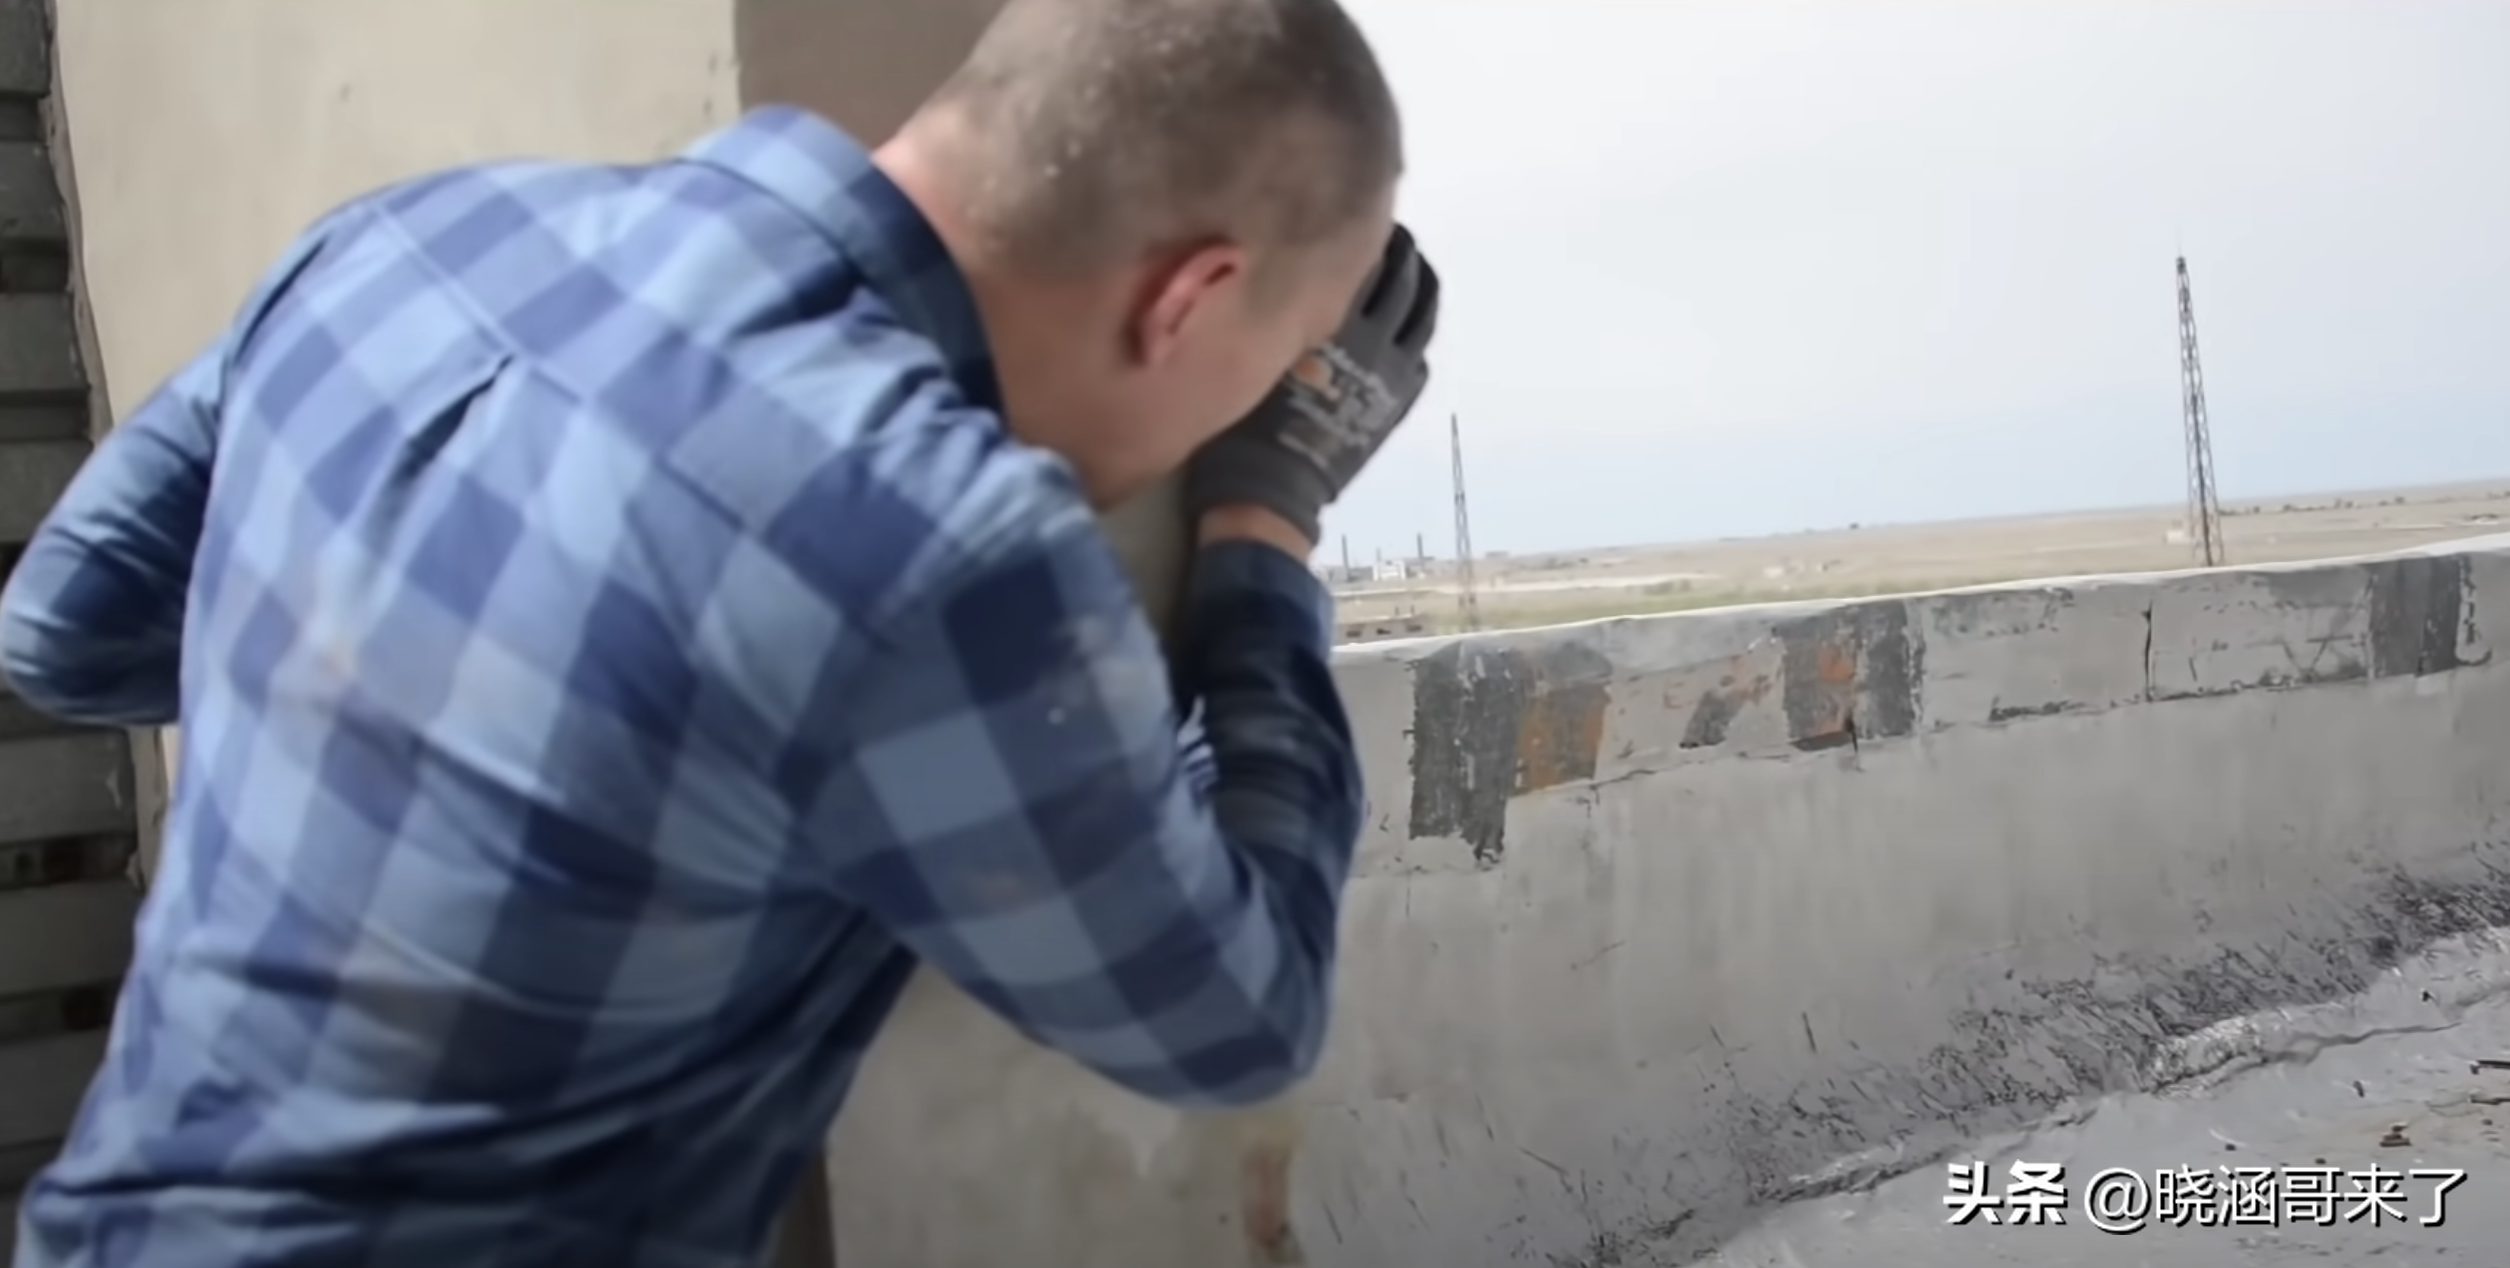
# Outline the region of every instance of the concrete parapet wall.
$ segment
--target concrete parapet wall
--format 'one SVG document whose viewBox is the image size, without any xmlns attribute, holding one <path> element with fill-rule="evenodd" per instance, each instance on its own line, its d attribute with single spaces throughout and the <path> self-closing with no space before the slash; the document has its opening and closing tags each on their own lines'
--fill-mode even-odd
<svg viewBox="0 0 2510 1268">
<path fill-rule="evenodd" d="M 1342 1029 L 1316 1105 L 1301 1187 L 1319 1222 L 1369 1230 L 1324 1263 L 1488 1262 L 1496 1250 L 1572 1254 L 1584 1238 L 1661 1236 L 1680 1245 L 1731 1227 L 1746 1204 L 1801 1194 L 2084 1093 L 2179 1074 L 2169 1041 L 2236 1014 L 2358 990 L 2381 965 L 2441 934 L 2510 921 L 2510 849 L 2501 840 L 2510 679 L 2490 651 L 2510 630 L 2510 554 L 2486 551 L 2073 583 L 1598 624 L 1365 653 L 1344 666 L 1370 735 L 1376 823 L 1347 921 Z"/>
<path fill-rule="evenodd" d="M 2510 672 L 2491 651 L 2510 639 L 2510 551 L 2488 548 L 2259 569 L 2084 580 L 1831 604 L 1729 610 L 1349 650 L 1339 669 L 1364 741 L 1374 811 L 1346 915 L 1338 1027 L 1324 1071 L 1297 1099 L 1300 1140 L 1289 1201 L 1308 1262 L 1334 1267 L 1682 1262 L 1778 1201 L 1848 1186 L 2092 1092 L 2181 1081 L 2237 1056 L 2244 1039 L 2215 1022 L 2350 993 L 2437 936 L 2509 923 Z M 1167 1265 L 1262 1217 L 1236 1170 L 1249 1149 L 1239 1125 L 1144 1108 L 972 1020 L 918 1030 L 938 1046 L 881 1054 L 901 1071 L 841 1126 L 837 1192 L 843 1261 L 853 1268 L 1027 1264 Z"/>
</svg>

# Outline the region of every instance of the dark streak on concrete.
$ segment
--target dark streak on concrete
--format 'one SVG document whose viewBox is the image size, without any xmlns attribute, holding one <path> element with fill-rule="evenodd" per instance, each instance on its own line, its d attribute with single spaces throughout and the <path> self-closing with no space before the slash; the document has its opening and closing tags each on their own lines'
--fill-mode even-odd
<svg viewBox="0 0 2510 1268">
<path fill-rule="evenodd" d="M 1506 807 L 1514 795 L 1594 777 L 1604 713 L 1609 703 L 1610 665 L 1602 654 L 1582 643 L 1560 642 L 1531 648 L 1483 647 L 1459 640 L 1414 663 L 1411 837 L 1461 837 L 1483 868 L 1496 866 L 1504 856 Z"/>
<path fill-rule="evenodd" d="M 2370 673 L 2375 677 L 2421 676 L 2459 668 L 2458 644 L 2469 582 L 2466 558 L 2460 554 L 2398 557 L 2374 563 L 2370 599 Z"/>
<path fill-rule="evenodd" d="M 2148 592 L 2142 613 L 2143 643 L 2141 660 L 2143 684 L 2142 693 L 2143 699 L 2149 702 L 2158 698 L 2155 685 L 2155 620 L 2158 601 L 2157 592 Z"/>
<path fill-rule="evenodd" d="M 1731 726 L 1740 713 L 1745 700 L 1739 695 L 1729 691 L 1708 690 L 1702 692 L 1691 713 L 1677 747 L 1684 749 L 1710 748 L 1725 743 Z"/>
<path fill-rule="evenodd" d="M 2054 716 L 2077 710 L 2080 706 L 2075 702 L 2055 701 L 2029 706 L 2009 706 L 1997 704 L 1990 708 L 1987 720 L 1992 724 L 2034 717 Z"/>
<path fill-rule="evenodd" d="M 1480 858 L 1486 851 L 1494 857 L 1503 849 L 1506 786 L 1490 766 L 1495 755 L 1513 756 L 1514 736 L 1496 737 L 1487 734 L 1495 722 L 1513 720 L 1516 712 L 1512 699 L 1505 708 L 1493 708 L 1484 702 L 1512 686 L 1506 680 L 1467 673 L 1467 658 L 1476 664 L 1500 658 L 1457 641 L 1414 663 L 1414 714 L 1411 738 L 1412 794 L 1409 829 L 1411 837 L 1461 836 Z"/>
<path fill-rule="evenodd" d="M 1910 736 L 1916 730 L 1924 669 L 1923 639 L 1912 637 L 1909 603 L 1902 601 L 1866 605 L 1859 618 L 1862 649 L 1859 666 L 1859 732 L 1879 739 Z"/>
<path fill-rule="evenodd" d="M 1924 667 L 1922 639 L 1912 635 L 1909 605 L 1905 600 L 1891 599 L 1854 604 L 1775 624 L 1773 632 L 1782 646 L 1782 704 L 1790 742 L 1800 750 L 1813 751 L 1855 744 L 1861 740 L 1905 737 L 1916 729 Z"/>
<path fill-rule="evenodd" d="M 1837 729 L 1794 739 L 1791 743 L 1796 750 L 1809 753 L 1854 746 L 1857 742 L 1854 717 L 1850 716 L 1840 722 Z"/>
</svg>

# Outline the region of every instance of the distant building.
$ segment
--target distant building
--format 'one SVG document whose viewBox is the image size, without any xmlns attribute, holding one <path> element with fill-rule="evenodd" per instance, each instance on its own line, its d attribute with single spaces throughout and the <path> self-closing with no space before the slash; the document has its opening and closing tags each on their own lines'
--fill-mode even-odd
<svg viewBox="0 0 2510 1268">
<path fill-rule="evenodd" d="M 1428 636 L 1432 632 L 1427 621 L 1416 615 L 1378 620 L 1342 623 L 1338 628 L 1338 642 L 1345 644 L 1371 642 L 1391 639 Z"/>
</svg>

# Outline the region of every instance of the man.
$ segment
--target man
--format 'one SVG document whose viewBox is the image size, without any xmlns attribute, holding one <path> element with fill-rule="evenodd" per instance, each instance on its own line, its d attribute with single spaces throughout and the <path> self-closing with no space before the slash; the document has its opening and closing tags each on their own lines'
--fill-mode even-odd
<svg viewBox="0 0 2510 1268">
<path fill-rule="evenodd" d="M 1312 1067 L 1326 1023 L 1337 907 L 1361 820 L 1359 771 L 1328 667 L 1328 598 L 1304 566 L 1316 520 L 1420 393 L 1437 286 L 1389 210 L 1402 159 L 1395 106 L 1365 41 L 1333 0 L 1014 0 L 953 81 L 874 154 L 803 113 L 767 110 L 653 167 L 501 164 L 418 178 L 323 219 L 267 277 L 231 329 L 110 436 L 31 545 L 5 599 L 5 670 L 26 699 L 72 719 L 185 726 L 185 760 L 110 1052 L 64 1154 L 26 1194 L 19 1268 L 313 1266 L 679 1268 L 751 1261 L 918 957 L 1032 1036 L 1143 1095 L 1182 1106 L 1240 1103 L 1276 1094 Z M 1164 660 L 1091 515 L 1185 461 L 1201 545 L 1172 664 Z M 1207 799 L 1181 773 L 1179 703 L 1198 706 L 1217 778 Z"/>
</svg>

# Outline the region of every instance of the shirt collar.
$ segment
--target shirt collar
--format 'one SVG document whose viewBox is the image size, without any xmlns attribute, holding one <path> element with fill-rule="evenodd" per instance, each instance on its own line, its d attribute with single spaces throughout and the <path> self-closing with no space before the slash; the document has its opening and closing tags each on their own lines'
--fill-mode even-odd
<svg viewBox="0 0 2510 1268">
<path fill-rule="evenodd" d="M 934 341 L 948 359 L 954 376 L 972 403 L 999 413 L 1001 395 L 984 332 L 969 285 L 925 216 L 874 163 L 863 145 L 821 117 L 795 107 L 760 107 L 690 147 L 682 157 L 731 171 L 784 201 L 833 242 L 911 327 Z"/>
</svg>

